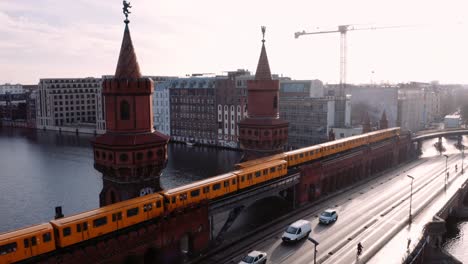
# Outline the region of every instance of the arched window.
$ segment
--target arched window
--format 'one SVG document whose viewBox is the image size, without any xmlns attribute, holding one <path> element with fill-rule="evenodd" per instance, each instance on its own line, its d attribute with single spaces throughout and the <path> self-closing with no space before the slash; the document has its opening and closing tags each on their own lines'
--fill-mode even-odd
<svg viewBox="0 0 468 264">
<path fill-rule="evenodd" d="M 276 95 L 273 100 L 273 105 L 274 109 L 276 109 L 278 104 L 278 100 Z"/>
<path fill-rule="evenodd" d="M 128 102 L 124 100 L 120 104 L 120 119 L 123 120 L 129 120 L 130 118 L 130 106 Z"/>
</svg>

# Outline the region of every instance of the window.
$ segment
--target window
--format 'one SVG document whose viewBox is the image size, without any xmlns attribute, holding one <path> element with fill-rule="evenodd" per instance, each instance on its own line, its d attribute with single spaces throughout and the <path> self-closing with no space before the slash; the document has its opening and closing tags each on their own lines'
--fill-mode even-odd
<svg viewBox="0 0 468 264">
<path fill-rule="evenodd" d="M 43 242 L 49 242 L 51 239 L 51 234 L 50 232 L 48 233 L 43 234 Z M 1 255 L 1 251 L 0 253 Z"/>
<path fill-rule="evenodd" d="M 77 232 L 81 232 L 81 224 L 77 224 L 76 226 L 76 230 Z"/>
<path fill-rule="evenodd" d="M 195 197 L 199 196 L 200 192 L 200 191 L 198 188 L 197 190 L 191 191 L 191 194 L 190 192 L 191 197 Z"/>
<path fill-rule="evenodd" d="M 176 198 L 174 195 L 171 200 L 172 203 L 175 203 L 176 202 Z"/>
<path fill-rule="evenodd" d="M 229 181 L 224 181 L 224 187 L 228 187 L 229 185 Z"/>
<path fill-rule="evenodd" d="M 150 203 L 148 204 L 144 204 L 143 209 L 144 209 L 144 213 L 145 212 L 152 210 L 152 204 Z"/>
<path fill-rule="evenodd" d="M 112 221 L 114 222 L 122 219 L 122 213 L 120 212 L 116 212 L 118 213 L 113 213 L 112 216 Z"/>
<path fill-rule="evenodd" d="M 143 158 L 143 153 L 139 152 L 136 154 L 136 159 L 138 160 L 142 160 Z"/>
<path fill-rule="evenodd" d="M 275 169 L 277 168 L 273 167 L 271 168 L 270 169 L 270 173 L 273 173 L 277 170 Z"/>
<path fill-rule="evenodd" d="M 93 227 L 97 227 L 107 224 L 107 217 L 103 217 L 93 220 Z"/>
<path fill-rule="evenodd" d="M 207 187 L 203 187 L 203 191 L 204 195 L 205 193 L 209 193 L 209 188 L 210 190 L 209 186 L 205 186 Z"/>
<path fill-rule="evenodd" d="M 71 233 L 71 228 L 69 227 L 65 227 L 63 230 L 63 236 L 65 237 L 70 235 Z"/>
<path fill-rule="evenodd" d="M 261 175 L 261 173 L 262 172 L 259 171 L 255 172 L 255 176 L 258 177 L 262 176 Z"/>
<path fill-rule="evenodd" d="M 235 185 L 236 183 L 236 179 L 232 179 L 232 185 Z"/>
<path fill-rule="evenodd" d="M 241 176 L 241 182 L 244 182 L 245 178 L 245 176 Z"/>
<path fill-rule="evenodd" d="M 161 208 L 162 204 L 161 201 L 157 201 L 156 203 L 156 207 L 159 208 Z"/>
<path fill-rule="evenodd" d="M 213 185 L 213 190 L 217 190 L 221 188 L 221 184 L 219 183 Z"/>
<path fill-rule="evenodd" d="M 138 207 L 130 209 L 127 210 L 127 217 L 131 217 L 137 215 L 138 213 Z"/>
<path fill-rule="evenodd" d="M 153 156 L 153 152 L 152 151 L 148 151 L 147 154 L 147 156 L 150 160 Z"/>
<path fill-rule="evenodd" d="M 130 106 L 128 102 L 124 100 L 120 104 L 120 116 L 121 120 L 129 120 L 130 118 Z"/>
<path fill-rule="evenodd" d="M 36 246 L 37 244 L 37 240 L 35 236 L 34 235 L 31 239 L 31 244 L 32 246 Z"/>
<path fill-rule="evenodd" d="M 121 154 L 120 157 L 120 161 L 125 162 L 128 160 L 128 155 L 124 153 L 125 154 Z"/>
<path fill-rule="evenodd" d="M 25 248 L 29 248 L 29 240 L 28 239 L 24 239 L 24 246 Z"/>
<path fill-rule="evenodd" d="M 9 253 L 16 252 L 17 247 L 17 243 L 15 242 L 4 245 L 1 245 L 0 248 L 0 255 L 8 254 Z"/>
</svg>

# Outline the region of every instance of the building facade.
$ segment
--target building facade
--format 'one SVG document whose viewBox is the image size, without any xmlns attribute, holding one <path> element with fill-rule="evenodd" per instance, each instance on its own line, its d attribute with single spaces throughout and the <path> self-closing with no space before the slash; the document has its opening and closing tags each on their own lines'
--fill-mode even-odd
<svg viewBox="0 0 468 264">
<path fill-rule="evenodd" d="M 25 92 L 23 88 L 23 85 L 19 84 L 11 84 L 8 83 L 0 85 L 0 95 L 3 94 L 8 94 L 6 93 L 15 94 L 20 94 Z"/>
<path fill-rule="evenodd" d="M 36 123 L 38 128 L 57 130 L 68 130 L 73 131 L 82 129 L 89 130 L 89 132 L 97 132 L 98 127 L 96 125 L 99 116 L 102 116 L 101 78 L 87 77 L 89 78 L 76 78 L 40 79 L 36 101 Z"/>
<path fill-rule="evenodd" d="M 183 78 L 170 81 L 169 89 L 170 117 L 171 126 L 170 133 L 173 140 L 184 142 L 194 142 L 202 144 L 216 145 L 218 123 L 216 117 L 216 100 L 215 87 L 216 81 L 214 77 L 195 77 L 191 78 Z"/>
<path fill-rule="evenodd" d="M 153 105 L 154 113 L 153 120 L 155 129 L 169 136 L 171 135 L 170 102 L 170 94 L 169 89 L 171 82 L 169 81 L 164 81 L 162 82 L 155 82 L 154 86 L 155 85 L 153 97 Z"/>
</svg>

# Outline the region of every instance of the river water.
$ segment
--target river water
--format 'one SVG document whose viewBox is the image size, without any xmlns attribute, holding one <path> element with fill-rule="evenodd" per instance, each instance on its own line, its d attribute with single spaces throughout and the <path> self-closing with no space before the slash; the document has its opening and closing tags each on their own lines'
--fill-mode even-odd
<svg viewBox="0 0 468 264">
<path fill-rule="evenodd" d="M 92 135 L 76 135 L 72 133 L 60 133 L 53 131 L 48 131 L 12 128 L 0 128 L 0 233 L 18 228 L 49 221 L 54 218 L 54 206 L 62 206 L 64 215 L 68 215 L 92 209 L 99 207 L 99 194 L 103 186 L 101 174 L 93 168 L 93 155 L 91 143 Z M 168 163 L 161 177 L 161 184 L 163 188 L 171 188 L 226 172 L 232 170 L 233 166 L 241 157 L 241 153 L 236 151 L 203 147 L 190 147 L 180 144 L 169 144 L 168 149 Z"/>
</svg>

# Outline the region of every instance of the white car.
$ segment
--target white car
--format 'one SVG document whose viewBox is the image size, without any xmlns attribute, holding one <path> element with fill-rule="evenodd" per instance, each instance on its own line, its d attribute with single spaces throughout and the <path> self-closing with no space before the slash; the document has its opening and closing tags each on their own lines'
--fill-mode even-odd
<svg viewBox="0 0 468 264">
<path fill-rule="evenodd" d="M 267 254 L 266 252 L 256 251 L 252 251 L 239 262 L 239 264 L 266 264 L 267 260 Z"/>
<path fill-rule="evenodd" d="M 325 224 L 329 224 L 332 222 L 336 222 L 338 218 L 337 212 L 335 210 L 331 209 L 328 209 L 326 210 L 320 214 L 319 219 L 319 223 Z"/>
</svg>

